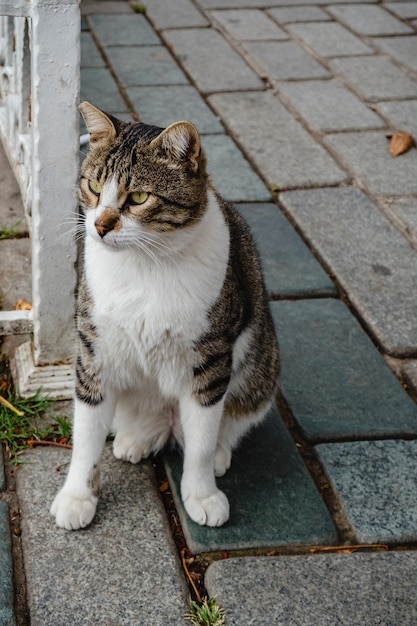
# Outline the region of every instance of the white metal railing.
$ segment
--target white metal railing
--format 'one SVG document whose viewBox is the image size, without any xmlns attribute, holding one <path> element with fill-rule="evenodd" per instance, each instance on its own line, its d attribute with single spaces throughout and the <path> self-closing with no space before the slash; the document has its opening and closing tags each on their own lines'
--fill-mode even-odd
<svg viewBox="0 0 417 626">
<path fill-rule="evenodd" d="M 79 164 L 79 138 L 77 105 L 79 97 L 80 39 L 80 13 L 78 0 L 0 0 L 0 106 L 0 134 L 20 187 L 29 225 L 32 251 L 32 311 L 0 312 L 0 334 L 33 332 L 33 341 L 24 344 L 15 352 L 14 377 L 22 395 L 29 395 L 40 387 L 52 397 L 69 397 L 73 386 L 71 362 L 73 354 L 74 333 L 73 329 L 76 249 L 73 235 L 77 206 L 76 183 Z"/>
</svg>

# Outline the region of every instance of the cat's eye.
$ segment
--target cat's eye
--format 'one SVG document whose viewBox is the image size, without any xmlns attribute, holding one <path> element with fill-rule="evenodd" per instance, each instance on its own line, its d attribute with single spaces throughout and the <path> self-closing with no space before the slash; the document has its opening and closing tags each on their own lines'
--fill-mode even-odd
<svg viewBox="0 0 417 626">
<path fill-rule="evenodd" d="M 129 195 L 129 202 L 132 204 L 139 205 L 145 203 L 149 196 L 149 193 L 142 191 L 137 191 L 139 192 L 134 192 Z"/>
<path fill-rule="evenodd" d="M 99 196 L 101 192 L 102 189 L 100 184 L 97 181 L 91 180 L 88 181 L 88 186 L 91 192 L 96 195 Z"/>
</svg>

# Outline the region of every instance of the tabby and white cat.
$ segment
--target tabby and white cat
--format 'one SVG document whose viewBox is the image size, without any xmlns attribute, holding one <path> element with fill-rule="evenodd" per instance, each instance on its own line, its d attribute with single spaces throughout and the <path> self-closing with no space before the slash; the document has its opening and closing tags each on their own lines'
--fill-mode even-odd
<svg viewBox="0 0 417 626">
<path fill-rule="evenodd" d="M 229 503 L 224 493 L 217 488 L 215 478 L 224 474 L 231 464 L 232 450 L 244 434 L 265 416 L 276 392 L 279 366 L 278 349 L 257 253 L 247 225 L 237 211 L 218 196 L 208 178 L 198 133 L 192 124 L 180 121 L 164 129 L 139 123 L 123 123 L 86 102 L 79 105 L 90 135 L 90 148 L 81 170 L 80 198 L 86 212 L 85 264 L 78 295 L 77 312 L 78 348 L 72 460 L 66 480 L 50 509 L 60 527 L 75 529 L 89 525 L 94 516 L 98 499 L 99 461 L 110 428 L 116 431 L 113 448 L 115 457 L 135 463 L 160 450 L 172 436 L 183 447 L 184 455 L 181 491 L 185 509 L 196 523 L 220 527 L 229 517 Z"/>
</svg>

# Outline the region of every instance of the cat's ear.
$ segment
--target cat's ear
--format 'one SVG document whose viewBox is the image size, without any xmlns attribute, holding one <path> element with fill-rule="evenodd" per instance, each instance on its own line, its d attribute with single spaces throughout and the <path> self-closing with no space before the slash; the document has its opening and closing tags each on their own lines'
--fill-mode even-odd
<svg viewBox="0 0 417 626">
<path fill-rule="evenodd" d="M 173 159 L 189 165 L 192 170 L 196 172 L 199 168 L 201 152 L 201 145 L 199 135 L 194 125 L 189 122 L 181 121 L 172 124 L 165 129 L 162 133 L 151 142 L 151 147 L 160 149 Z"/>
<path fill-rule="evenodd" d="M 108 141 L 114 140 L 120 131 L 120 122 L 115 118 L 105 113 L 88 102 L 85 101 L 80 103 L 79 108 L 84 120 L 90 136 L 90 143 L 94 144 L 103 140 Z"/>
</svg>

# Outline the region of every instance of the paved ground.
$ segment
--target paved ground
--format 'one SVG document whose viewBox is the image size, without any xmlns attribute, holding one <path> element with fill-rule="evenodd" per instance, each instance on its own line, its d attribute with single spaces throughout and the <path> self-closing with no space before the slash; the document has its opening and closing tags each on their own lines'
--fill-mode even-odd
<svg viewBox="0 0 417 626">
<path fill-rule="evenodd" d="M 227 625 L 374 626 L 414 626 L 417 622 L 417 492 L 416 488 L 417 384 L 417 149 L 393 159 L 389 153 L 387 134 L 400 128 L 417 136 L 417 1 L 380 2 L 281 0 L 144 0 L 147 14 L 135 13 L 125 1 L 83 2 L 82 59 L 82 98 L 126 119 L 135 111 L 147 123 L 165 125 L 186 117 L 199 127 L 215 185 L 226 198 L 236 202 L 254 231 L 262 257 L 282 354 L 282 394 L 276 411 L 240 449 L 227 476 L 220 481 L 232 504 L 231 522 L 219 530 L 200 528 L 187 519 L 178 498 L 179 458 L 167 454 L 164 463 L 187 545 L 199 562 L 210 554 L 205 582 L 208 590 L 227 611 Z M 103 473 L 103 494 L 97 520 L 87 531 L 71 534 L 55 529 L 47 511 L 54 492 L 63 479 L 70 455 L 64 450 L 37 450 L 28 454 L 28 463 L 18 472 L 17 483 L 30 624 L 46 626 L 81 624 L 152 626 L 183 623 L 189 594 L 150 463 L 136 468 L 122 465 L 106 454 Z M 13 482 L 0 476 L 0 625 L 25 624 L 21 611 L 14 608 L 9 526 L 15 531 Z M 3 303 L 30 296 L 28 239 L 1 241 Z M 2 229 L 15 219 L 17 197 L 5 165 L 0 175 Z M 335 554 L 329 547 L 342 545 L 345 551 Z"/>
</svg>

